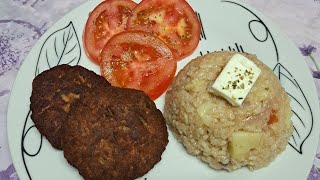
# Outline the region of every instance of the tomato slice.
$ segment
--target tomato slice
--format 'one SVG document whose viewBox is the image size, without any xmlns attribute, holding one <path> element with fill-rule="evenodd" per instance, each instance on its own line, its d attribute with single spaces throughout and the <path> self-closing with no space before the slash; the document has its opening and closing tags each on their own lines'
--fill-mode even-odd
<svg viewBox="0 0 320 180">
<path fill-rule="evenodd" d="M 132 11 L 136 4 L 136 3 L 130 0 L 106 0 L 101 3 L 97 6 L 95 8 L 90 14 L 88 19 L 86 23 L 84 35 L 84 47 L 89 58 L 95 62 L 98 62 L 99 55 L 102 49 L 106 43 L 113 35 L 126 29 L 126 25 L 128 17 L 132 15 Z"/>
<path fill-rule="evenodd" d="M 136 89 L 144 91 L 150 98 L 154 100 L 164 93 L 169 85 L 172 81 L 176 70 L 177 64 L 169 47 L 161 40 L 149 33 L 141 31 L 125 31 L 113 36 L 106 44 L 101 53 L 100 67 L 102 76 L 106 78 L 112 85 L 116 86 Z"/>
<path fill-rule="evenodd" d="M 170 0 L 166 1 L 160 0 L 142 0 L 136 7 L 133 11 L 133 15 L 128 18 L 127 26 L 128 30 L 140 30 L 152 33 L 157 36 L 167 44 L 172 51 L 176 60 L 180 60 L 185 57 L 192 53 L 197 46 L 199 42 L 200 36 L 200 24 L 198 19 L 194 11 L 190 6 L 185 0 Z"/>
</svg>

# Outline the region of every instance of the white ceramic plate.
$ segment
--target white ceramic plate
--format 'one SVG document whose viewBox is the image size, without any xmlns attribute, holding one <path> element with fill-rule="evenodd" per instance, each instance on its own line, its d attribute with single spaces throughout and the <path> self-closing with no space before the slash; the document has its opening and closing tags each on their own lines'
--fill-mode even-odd
<svg viewBox="0 0 320 180">
<path fill-rule="evenodd" d="M 169 129 L 169 143 L 159 163 L 141 179 L 147 178 L 152 180 L 159 179 L 244 179 L 249 180 L 290 179 L 304 180 L 310 171 L 318 142 L 319 132 L 319 107 L 315 87 L 308 68 L 299 52 L 292 42 L 267 19 L 262 14 L 240 2 L 232 1 L 188 0 L 196 12 L 201 21 L 202 26 L 201 39 L 198 47 L 192 55 L 179 62 L 178 71 L 188 62 L 195 57 L 212 51 L 223 50 L 229 50 L 254 53 L 275 72 L 288 93 L 292 97 L 291 104 L 293 111 L 292 119 L 295 130 L 285 151 L 272 162 L 268 167 L 252 172 L 244 168 L 233 172 L 217 171 L 210 168 L 195 157 L 188 154 L 172 135 Z M 78 172 L 65 161 L 62 151 L 56 150 L 42 137 L 34 126 L 30 116 L 29 106 L 32 87 L 32 81 L 35 76 L 50 67 L 60 64 L 68 63 L 72 65 L 79 64 L 98 73 L 99 75 L 99 67 L 91 62 L 84 53 L 82 41 L 82 34 L 89 12 L 102 0 L 91 0 L 71 12 L 59 21 L 42 36 L 27 57 L 18 74 L 11 95 L 8 112 L 8 133 L 10 149 L 13 161 L 20 179 L 49 180 L 65 179 L 70 180 L 82 179 Z M 159 109 L 163 109 L 164 95 L 155 101 Z"/>
</svg>

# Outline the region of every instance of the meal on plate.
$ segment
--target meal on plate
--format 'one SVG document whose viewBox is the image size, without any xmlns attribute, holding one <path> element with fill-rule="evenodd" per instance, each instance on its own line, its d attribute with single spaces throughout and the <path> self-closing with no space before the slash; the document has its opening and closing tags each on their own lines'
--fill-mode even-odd
<svg viewBox="0 0 320 180">
<path fill-rule="evenodd" d="M 30 108 L 32 112 L 31 117 L 35 125 L 42 135 L 44 135 L 54 148 L 62 149 L 61 142 L 61 128 L 69 113 L 71 106 L 84 94 L 103 85 L 110 86 L 110 84 L 103 78 L 91 71 L 79 66 L 60 65 L 43 72 L 37 76 L 33 81 L 32 88 L 32 94 L 30 100 L 31 101 Z"/>
<path fill-rule="evenodd" d="M 86 179 L 134 179 L 143 175 L 153 168 L 155 164 L 159 162 L 168 142 L 168 136 L 167 127 L 163 116 L 154 103 L 145 93 L 139 90 L 124 88 L 113 87 L 102 77 L 80 66 L 59 65 L 41 73 L 34 79 L 30 106 L 32 113 L 31 117 L 40 133 L 46 137 L 53 147 L 64 150 L 64 156 L 71 165 L 78 169 L 79 173 Z"/>
<path fill-rule="evenodd" d="M 184 0 L 172 0 L 168 1 L 160 0 L 144 0 L 137 4 L 130 0 L 107 0 L 102 2 L 91 12 L 87 21 L 84 33 L 84 47 L 89 58 L 100 66 L 102 76 L 106 78 L 113 86 L 131 88 L 144 91 L 150 98 L 154 100 L 163 94 L 172 81 L 175 74 L 178 61 L 191 54 L 198 45 L 200 37 L 200 23 L 194 11 L 188 3 Z"/>
<path fill-rule="evenodd" d="M 165 99 L 164 114 L 167 123 L 177 138 L 186 148 L 189 153 L 196 156 L 206 163 L 211 167 L 215 169 L 224 169 L 230 171 L 246 166 L 250 169 L 256 169 L 266 166 L 272 161 L 284 150 L 287 144 L 287 140 L 291 136 L 293 128 L 291 120 L 291 110 L 288 96 L 282 87 L 278 79 L 267 66 L 258 60 L 256 56 L 248 53 L 243 54 L 234 52 L 222 51 L 220 52 L 214 52 L 195 59 L 188 63 L 177 75 L 167 91 Z"/>
<path fill-rule="evenodd" d="M 177 138 L 186 148 L 189 153 L 195 155 L 215 169 L 233 170 L 246 166 L 252 170 L 266 166 L 284 150 L 292 133 L 291 110 L 288 96 L 273 72 L 254 55 L 246 53 L 238 53 L 225 51 L 212 53 L 192 60 L 174 77 L 178 61 L 191 54 L 198 45 L 200 36 L 200 26 L 199 21 L 193 10 L 185 0 L 144 0 L 137 4 L 130 0 L 108 0 L 102 2 L 89 14 L 84 33 L 84 47 L 89 58 L 100 65 L 101 76 L 80 66 L 59 65 L 41 73 L 33 81 L 30 109 L 32 113 L 31 117 L 40 133 L 45 136 L 54 148 L 63 150 L 65 158 L 86 179 L 133 179 L 143 176 L 159 162 L 168 142 L 167 122 Z M 164 117 L 153 101 L 165 92 L 169 86 L 165 99 Z"/>
</svg>

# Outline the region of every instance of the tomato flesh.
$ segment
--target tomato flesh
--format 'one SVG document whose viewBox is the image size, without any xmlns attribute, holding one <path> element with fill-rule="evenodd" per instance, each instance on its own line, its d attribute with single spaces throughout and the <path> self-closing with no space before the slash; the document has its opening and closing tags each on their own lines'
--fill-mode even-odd
<svg viewBox="0 0 320 180">
<path fill-rule="evenodd" d="M 273 124 L 278 122 L 278 119 L 276 111 L 273 109 L 272 108 L 271 115 L 270 113 L 269 118 L 268 125 Z"/>
<path fill-rule="evenodd" d="M 133 11 L 131 16 L 128 18 L 127 27 L 128 30 L 140 30 L 144 31 L 149 32 L 157 36 L 167 44 L 172 51 L 176 60 L 180 60 L 185 57 L 192 53 L 197 46 L 199 42 L 200 36 L 200 24 L 198 19 L 195 13 L 188 3 L 184 0 L 172 0 L 168 1 L 156 0 L 145 0 L 140 2 Z"/>
<path fill-rule="evenodd" d="M 144 91 L 153 100 L 159 97 L 167 88 L 173 79 L 176 69 L 177 64 L 170 49 L 162 41 L 150 34 L 140 31 L 126 31 L 113 36 L 107 43 L 101 53 L 101 59 L 100 63 L 101 73 L 112 85 L 116 86 L 136 89 Z"/>
<path fill-rule="evenodd" d="M 84 45 L 86 52 L 90 59 L 95 62 L 99 62 L 99 56 L 102 49 L 109 39 L 115 34 L 126 30 L 126 25 L 128 17 L 132 15 L 132 10 L 137 4 L 130 0 L 106 0 L 101 3 L 91 12 L 86 24 L 84 35 Z"/>
</svg>

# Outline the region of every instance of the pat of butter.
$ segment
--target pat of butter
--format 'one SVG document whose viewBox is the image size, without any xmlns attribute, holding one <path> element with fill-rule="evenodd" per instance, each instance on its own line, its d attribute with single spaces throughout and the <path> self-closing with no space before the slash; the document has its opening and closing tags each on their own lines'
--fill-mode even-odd
<svg viewBox="0 0 320 180">
<path fill-rule="evenodd" d="M 234 106 L 240 106 L 250 91 L 262 71 L 250 60 L 244 56 L 239 54 L 234 54 L 229 61 L 225 67 L 215 81 L 209 86 L 208 90 L 216 95 L 224 98 L 230 103 Z"/>
</svg>

